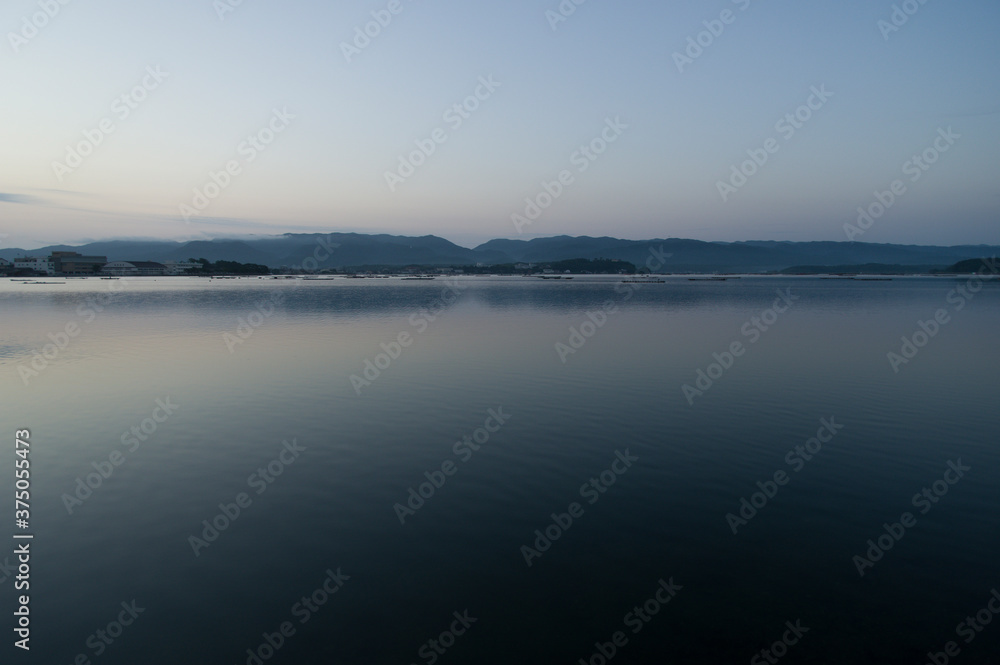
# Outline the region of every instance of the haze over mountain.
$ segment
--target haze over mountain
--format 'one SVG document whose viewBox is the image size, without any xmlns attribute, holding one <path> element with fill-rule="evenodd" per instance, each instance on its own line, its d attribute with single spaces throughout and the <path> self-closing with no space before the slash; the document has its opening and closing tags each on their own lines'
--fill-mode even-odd
<svg viewBox="0 0 1000 665">
<path fill-rule="evenodd" d="M 966 260 L 998 255 L 1000 246 L 966 245 L 953 247 L 839 242 L 790 242 L 768 241 L 716 242 L 682 239 L 625 240 L 608 237 L 562 236 L 524 240 L 495 239 L 470 249 L 433 235 L 417 237 L 350 233 L 288 234 L 248 239 L 221 239 L 185 242 L 167 241 L 106 240 L 77 246 L 55 245 L 32 250 L 12 248 L 0 250 L 0 257 L 10 260 L 18 256 L 44 256 L 53 251 L 75 251 L 88 255 L 105 255 L 110 260 L 178 261 L 193 258 L 263 264 L 273 268 L 301 266 L 305 258 L 331 256 L 319 262 L 320 269 L 364 266 L 451 265 L 495 264 L 520 262 L 537 263 L 578 258 L 595 259 L 600 258 L 619 259 L 643 266 L 653 250 L 668 255 L 662 272 L 758 272 L 782 270 L 794 266 L 840 266 L 866 264 L 945 267 Z"/>
</svg>

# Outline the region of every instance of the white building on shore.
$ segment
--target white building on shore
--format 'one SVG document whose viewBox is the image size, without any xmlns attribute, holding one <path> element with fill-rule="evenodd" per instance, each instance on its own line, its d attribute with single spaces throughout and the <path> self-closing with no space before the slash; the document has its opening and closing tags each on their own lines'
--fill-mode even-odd
<svg viewBox="0 0 1000 665">
<path fill-rule="evenodd" d="M 54 275 L 56 271 L 55 263 L 51 258 L 21 257 L 14 260 L 14 265 L 17 270 L 28 270 L 47 275 Z"/>
<path fill-rule="evenodd" d="M 162 264 L 153 262 L 139 261 L 113 261 L 105 265 L 103 271 L 104 273 L 115 276 L 161 276 L 166 274 L 167 267 Z"/>
<path fill-rule="evenodd" d="M 194 269 L 201 268 L 202 264 L 196 262 L 180 261 L 165 261 L 161 264 L 164 266 L 166 275 L 185 275 L 189 269 Z"/>
</svg>

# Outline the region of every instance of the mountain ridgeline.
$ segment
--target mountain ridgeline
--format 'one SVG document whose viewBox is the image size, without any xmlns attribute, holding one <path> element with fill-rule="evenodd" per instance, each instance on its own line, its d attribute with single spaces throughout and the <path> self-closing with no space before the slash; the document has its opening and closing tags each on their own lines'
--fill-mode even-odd
<svg viewBox="0 0 1000 665">
<path fill-rule="evenodd" d="M 713 242 L 685 239 L 624 240 L 609 237 L 561 236 L 523 240 L 495 239 L 470 249 L 433 235 L 414 237 L 381 234 L 333 233 L 325 234 L 296 234 L 192 242 L 117 240 L 94 242 L 78 246 L 58 245 L 29 250 L 10 248 L 0 250 L 0 257 L 10 260 L 20 256 L 45 256 L 54 251 L 75 251 L 87 255 L 107 256 L 109 261 L 183 261 L 193 256 L 213 261 L 230 261 L 263 265 L 272 268 L 303 268 L 308 271 L 369 266 L 447 266 L 531 263 L 536 264 L 579 259 L 628 261 L 641 269 L 651 257 L 659 257 L 665 264 L 658 272 L 674 273 L 697 272 L 759 273 L 785 271 L 794 266 L 805 272 L 850 272 L 853 267 L 884 265 L 892 267 L 894 272 L 924 272 L 943 270 L 960 262 L 998 255 L 1000 246 L 972 245 L 947 247 L 846 242 L 789 242 L 769 241 Z"/>
</svg>

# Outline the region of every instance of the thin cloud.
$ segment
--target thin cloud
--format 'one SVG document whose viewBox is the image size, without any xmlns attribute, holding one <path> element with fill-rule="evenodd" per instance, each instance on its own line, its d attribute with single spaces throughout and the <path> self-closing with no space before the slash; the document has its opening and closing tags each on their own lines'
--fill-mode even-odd
<svg viewBox="0 0 1000 665">
<path fill-rule="evenodd" d="M 254 229 L 296 229 L 284 232 L 329 232 L 329 226 L 301 225 L 292 225 L 285 223 L 249 220 L 241 218 L 203 217 L 192 217 L 191 225 L 215 226 Z M 179 219 L 174 216 L 169 219 Z"/>
<path fill-rule="evenodd" d="M 957 111 L 951 113 L 943 114 L 939 117 L 947 118 L 954 117 L 973 117 L 997 115 L 1000 114 L 1000 106 L 996 106 L 992 107 L 984 107 L 977 109 L 969 109 Z"/>
<path fill-rule="evenodd" d="M 29 191 L 43 192 L 47 194 L 56 194 L 65 196 L 88 197 L 93 196 L 92 194 L 84 192 L 70 190 L 47 188 L 31 188 Z"/>
<path fill-rule="evenodd" d="M 25 195 L 0 192 L 0 202 L 17 204 L 32 205 L 46 205 L 47 202 L 37 197 Z"/>
</svg>

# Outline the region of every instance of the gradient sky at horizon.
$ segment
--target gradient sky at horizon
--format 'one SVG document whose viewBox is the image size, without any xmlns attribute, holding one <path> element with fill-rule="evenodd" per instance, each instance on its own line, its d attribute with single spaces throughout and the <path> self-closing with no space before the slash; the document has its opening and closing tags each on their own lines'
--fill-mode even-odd
<svg viewBox="0 0 1000 665">
<path fill-rule="evenodd" d="M 553 30 L 545 12 L 559 10 L 559 0 L 512 0 L 488 5 L 447 0 L 401 0 L 402 11 L 349 63 L 340 48 L 390 0 L 329 4 L 311 0 L 244 0 L 220 19 L 214 0 L 105 0 L 101 2 L 40 0 L 60 9 L 32 38 L 13 46 L 12 38 L 39 9 L 39 0 L 9 0 L 0 11 L 0 83 L 3 89 L 0 174 L 0 244 L 27 248 L 116 237 L 196 238 L 303 231 L 356 231 L 441 236 L 468 247 L 498 236 L 607 235 L 626 238 L 685 237 L 707 240 L 847 240 L 844 227 L 898 178 L 908 189 L 858 241 L 918 244 L 999 244 L 1000 98 L 996 83 L 1000 5 L 984 0 L 927 2 L 886 40 L 877 23 L 889 20 L 899 0 L 613 2 L 587 0 Z M 520 235 L 510 218 L 565 168 L 575 181 Z M 773 136 L 781 148 L 724 203 L 716 184 Z M 178 209 L 234 158 L 242 170 L 200 214 L 186 223 Z M 438 127 L 449 137 L 393 192 L 384 175 Z M 962 137 L 914 183 L 903 165 L 949 127 Z M 286 109 L 295 119 L 249 164 L 238 149 L 243 140 L 266 127 L 275 109 Z M 582 174 L 570 159 L 580 146 L 599 136 L 609 117 L 629 126 Z M 673 56 L 726 9 L 736 18 L 680 73 Z M 52 168 L 106 117 L 115 127 L 77 168 L 59 178 Z M 806 101 L 814 85 L 834 95 L 787 141 L 774 124 Z M 490 76 L 501 85 L 456 129 L 442 115 Z M 142 82 L 148 66 L 169 74 L 122 120 L 116 100 Z"/>
</svg>

